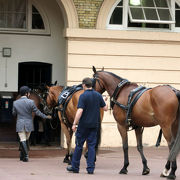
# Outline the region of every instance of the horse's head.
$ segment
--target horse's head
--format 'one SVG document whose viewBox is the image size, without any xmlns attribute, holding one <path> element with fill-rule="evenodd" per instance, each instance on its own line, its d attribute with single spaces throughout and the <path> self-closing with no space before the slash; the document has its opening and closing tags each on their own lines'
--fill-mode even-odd
<svg viewBox="0 0 180 180">
<path fill-rule="evenodd" d="M 48 109 L 46 101 L 47 93 L 47 89 L 45 87 L 41 88 L 43 87 L 39 87 L 34 89 L 33 90 L 30 95 L 31 97 L 32 95 L 32 100 L 33 98 L 38 108 L 42 111 L 47 114 L 51 114 L 51 110 L 49 109 Z M 34 95 L 34 99 L 33 97 Z"/>
<path fill-rule="evenodd" d="M 34 101 L 34 102 L 38 109 L 40 109 L 41 100 L 40 96 L 37 96 L 39 95 L 35 93 L 37 92 L 31 91 L 30 94 L 29 99 L 35 100 Z"/>
<path fill-rule="evenodd" d="M 105 92 L 105 88 L 104 83 L 100 76 L 100 72 L 103 72 L 104 71 L 104 67 L 101 71 L 96 71 L 96 69 L 93 65 L 93 73 L 94 71 L 92 82 L 93 80 L 93 88 L 98 92 L 102 94 Z"/>
<path fill-rule="evenodd" d="M 52 87 L 47 86 L 48 91 L 46 101 L 49 108 L 53 108 L 53 107 L 57 106 L 58 102 L 58 99 L 59 95 L 63 89 L 65 87 L 61 86 L 50 86 Z"/>
</svg>

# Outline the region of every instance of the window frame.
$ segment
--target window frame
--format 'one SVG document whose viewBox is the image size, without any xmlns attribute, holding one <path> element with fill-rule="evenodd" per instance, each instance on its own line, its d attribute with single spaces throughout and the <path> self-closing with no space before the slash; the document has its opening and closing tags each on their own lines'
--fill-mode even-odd
<svg viewBox="0 0 180 180">
<path fill-rule="evenodd" d="M 154 28 L 132 27 L 128 27 L 128 15 L 129 17 L 128 10 L 128 6 L 129 0 L 117 0 L 115 4 L 112 7 L 108 15 L 108 17 L 106 23 L 106 27 L 107 29 L 118 30 L 138 30 L 149 31 L 166 32 L 180 32 L 180 27 L 175 27 L 175 24 L 169 24 L 169 28 L 168 29 L 164 28 Z M 109 24 L 111 16 L 114 10 L 120 1 L 123 1 L 123 16 L 122 23 L 121 25 L 113 24 Z M 175 4 L 176 2 L 179 7 L 180 5 L 180 1 L 178 4 L 178 1 L 174 0 L 170 0 L 170 2 L 172 17 L 175 18 Z"/>
<path fill-rule="evenodd" d="M 167 4 L 168 7 L 156 7 L 158 6 L 151 7 L 139 6 L 135 7 L 128 5 L 128 14 L 130 18 L 131 22 L 140 23 L 149 23 L 164 24 L 171 24 L 175 23 L 175 20 L 172 14 L 172 8 L 170 7 L 169 0 L 165 0 Z M 141 19 L 137 20 L 139 19 L 134 19 L 132 15 L 132 11 L 131 10 L 133 9 L 142 9 L 143 15 L 146 19 L 145 10 L 146 9 L 150 9 L 155 10 L 158 18 L 157 20 L 149 20 L 145 19 L 143 20 Z M 166 21 L 168 20 L 160 20 L 160 16 L 158 10 L 159 9 L 168 9 L 172 20 Z M 153 1 L 154 3 L 154 0 Z"/>
<path fill-rule="evenodd" d="M 41 7 L 36 1 L 32 0 L 26 0 L 26 28 L 0 28 L 0 33 L 4 33 L 19 34 L 32 34 L 45 35 L 49 35 L 50 33 L 50 28 L 47 16 Z M 35 6 L 42 18 L 44 25 L 45 28 L 43 29 L 33 29 L 32 26 L 32 6 Z"/>
<path fill-rule="evenodd" d="M 26 28 L 0 28 L 0 32 L 3 31 L 10 31 L 8 32 L 13 31 L 19 31 L 26 32 L 28 28 L 28 22 L 27 24 L 28 20 L 27 14 L 28 15 L 27 13 L 28 9 L 28 1 L 26 1 Z"/>
</svg>

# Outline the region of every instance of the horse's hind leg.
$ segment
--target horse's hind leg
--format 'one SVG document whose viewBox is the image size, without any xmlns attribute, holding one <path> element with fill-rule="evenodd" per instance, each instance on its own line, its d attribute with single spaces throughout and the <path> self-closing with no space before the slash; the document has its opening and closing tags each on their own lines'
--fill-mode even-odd
<svg viewBox="0 0 180 180">
<path fill-rule="evenodd" d="M 170 161 L 166 161 L 168 162 L 166 163 L 165 168 L 161 174 L 160 177 L 167 177 L 167 179 L 175 179 L 176 177 L 175 172 L 177 168 L 177 165 L 176 160 L 171 162 Z M 173 146 L 174 142 L 174 138 L 172 138 L 176 135 L 174 133 L 172 136 L 171 129 L 172 128 L 167 127 L 169 128 L 163 128 L 162 131 L 163 129 L 163 134 L 165 138 L 166 139 L 168 144 L 169 150 L 170 151 Z M 170 173 L 169 174 L 170 167 L 171 169 Z"/>
<path fill-rule="evenodd" d="M 150 170 L 147 165 L 147 161 L 145 157 L 143 152 L 142 139 L 142 135 L 143 131 L 142 127 L 139 127 L 135 129 L 136 136 L 137 142 L 137 149 L 139 152 L 140 153 L 143 165 L 143 170 L 142 175 L 146 175 L 149 174 Z"/>
<path fill-rule="evenodd" d="M 124 158 L 124 165 L 122 169 L 120 170 L 119 174 L 127 174 L 128 171 L 127 168 L 129 165 L 128 149 L 128 140 L 127 131 L 125 126 L 122 126 L 118 124 L 118 129 L 121 135 L 122 139 L 123 146 Z"/>
<path fill-rule="evenodd" d="M 171 168 L 171 170 L 168 176 L 167 175 L 167 179 L 175 179 L 176 177 L 175 172 L 177 168 L 177 165 L 176 160 L 174 161 L 172 161 Z"/>
</svg>

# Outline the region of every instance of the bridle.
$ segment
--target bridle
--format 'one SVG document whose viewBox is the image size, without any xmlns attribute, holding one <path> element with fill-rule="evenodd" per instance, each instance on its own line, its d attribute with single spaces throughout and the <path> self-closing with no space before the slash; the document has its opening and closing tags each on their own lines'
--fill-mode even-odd
<svg viewBox="0 0 180 180">
<path fill-rule="evenodd" d="M 56 108 L 49 108 L 46 101 L 47 99 L 48 94 L 49 96 L 49 90 L 47 89 L 42 92 L 44 93 L 39 93 L 38 90 L 34 89 L 33 92 L 37 94 L 35 95 L 38 95 L 41 100 L 41 104 L 43 105 L 43 112 L 47 112 L 46 114 L 54 116 L 53 117 L 52 120 L 51 118 L 49 122 L 52 129 L 56 129 L 58 126 L 58 122 L 54 128 L 52 124 L 53 119 L 57 119 L 55 118 L 57 117 L 52 115 L 57 114 L 55 112 Z"/>
<path fill-rule="evenodd" d="M 92 80 L 92 85 L 93 89 L 97 90 L 96 89 L 96 80 L 99 85 L 101 89 L 101 93 L 103 93 L 105 90 L 105 88 L 101 85 L 100 80 L 97 74 L 94 74 Z"/>
</svg>

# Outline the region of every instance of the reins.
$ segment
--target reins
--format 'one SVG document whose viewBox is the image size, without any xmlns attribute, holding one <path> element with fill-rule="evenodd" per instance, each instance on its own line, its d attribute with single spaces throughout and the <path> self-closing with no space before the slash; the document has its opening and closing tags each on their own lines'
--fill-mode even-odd
<svg viewBox="0 0 180 180">
<path fill-rule="evenodd" d="M 54 109 L 56 108 L 49 109 L 48 107 L 45 99 L 47 99 L 47 95 L 49 95 L 48 90 L 42 93 L 44 95 L 42 95 L 39 93 L 34 89 L 33 92 L 41 99 L 44 111 L 45 111 L 45 108 L 49 110 L 48 115 L 50 111 L 52 112 L 53 110 Z M 53 127 L 52 122 L 54 118 L 53 118 L 51 119 L 50 119 L 49 123 L 51 127 L 53 130 L 57 129 L 58 125 L 58 122 L 57 122 L 55 127 Z M 50 113 L 53 115 L 55 113 Z"/>
</svg>

